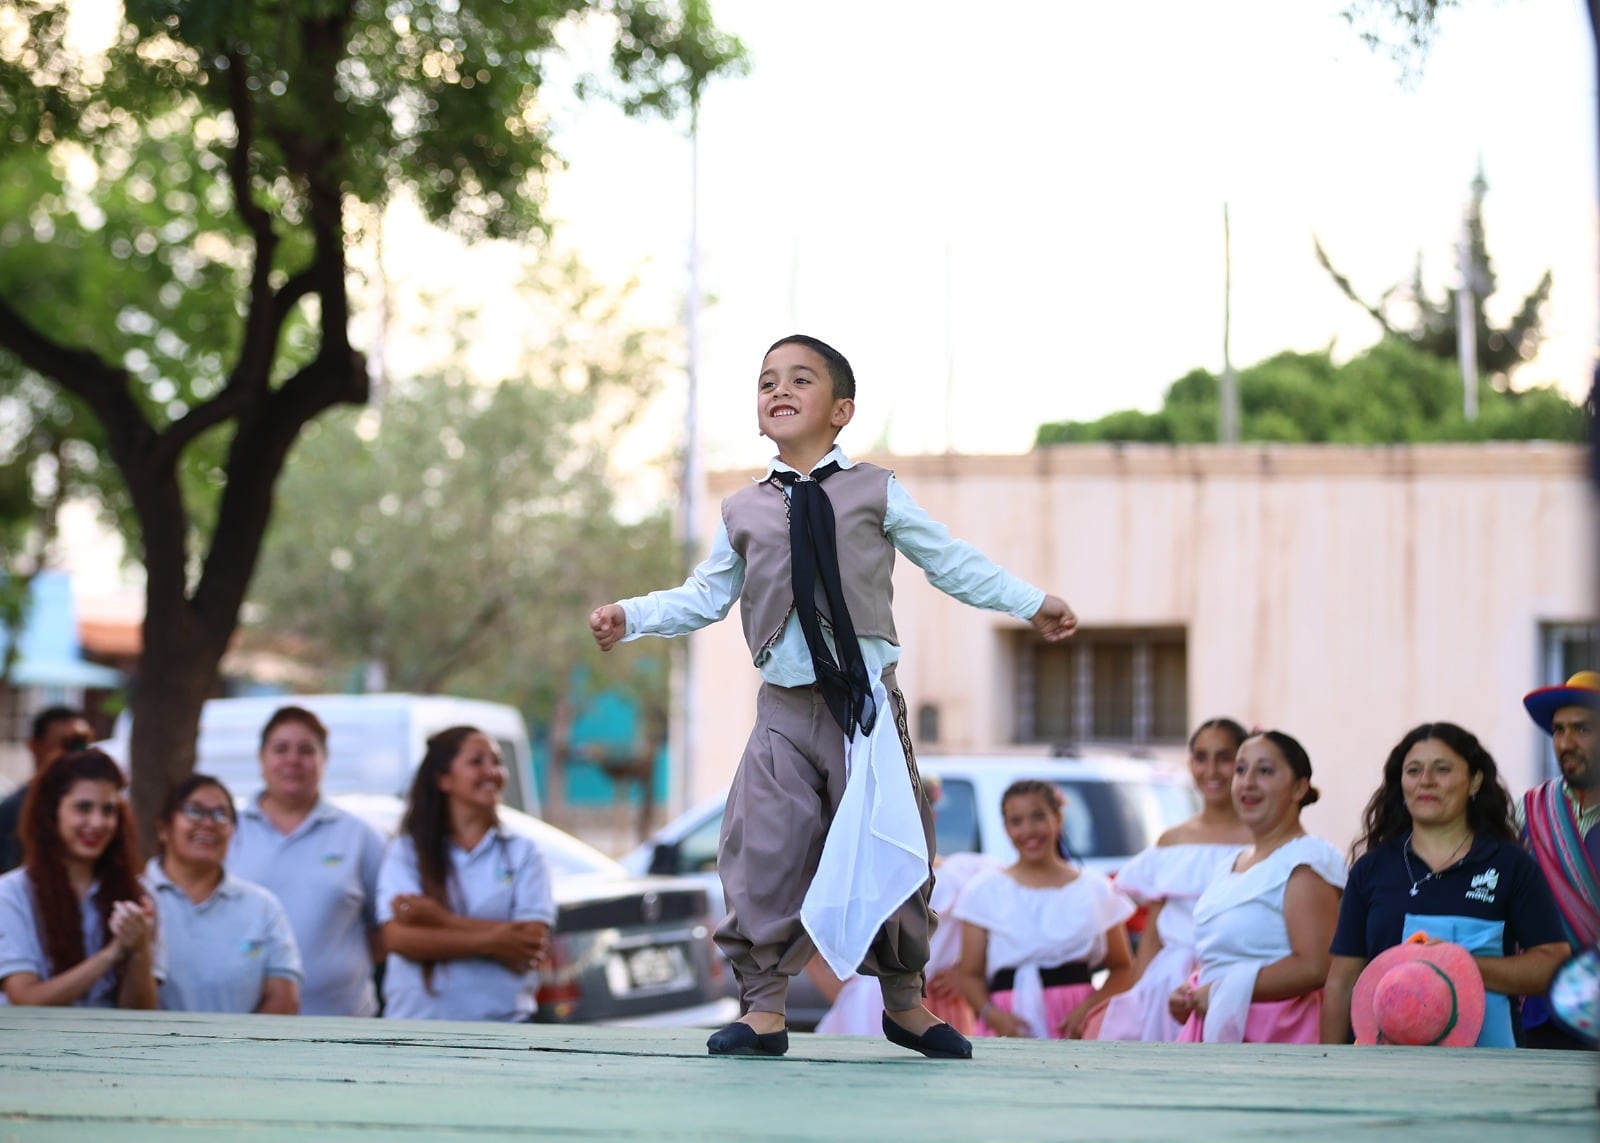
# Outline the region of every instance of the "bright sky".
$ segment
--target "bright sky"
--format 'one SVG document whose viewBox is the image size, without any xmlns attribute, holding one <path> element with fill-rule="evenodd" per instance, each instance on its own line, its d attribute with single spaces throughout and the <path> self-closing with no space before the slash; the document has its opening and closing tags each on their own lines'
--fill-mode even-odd
<svg viewBox="0 0 1600 1143">
<path fill-rule="evenodd" d="M 1600 331 L 1593 68 L 1585 8 L 1576 0 L 1471 0 L 1444 15 L 1434 49 L 1410 85 L 1389 56 L 1369 50 L 1339 15 L 1346 0 L 1148 0 L 1135 4 L 1014 0 L 995 6 L 935 0 L 712 0 L 718 22 L 746 42 L 752 74 L 713 85 L 703 102 L 700 137 L 701 418 L 705 461 L 712 467 L 758 465 L 769 452 L 754 430 L 753 383 L 764 347 L 787 332 L 806 331 L 833 343 L 853 361 L 860 385 L 857 417 L 842 442 L 858 452 L 880 442 L 897 451 L 1025 451 L 1039 423 L 1158 406 L 1166 386 L 1193 367 L 1222 367 L 1223 203 L 1232 219 L 1232 360 L 1242 367 L 1285 348 L 1355 353 L 1376 339 L 1376 324 L 1338 292 L 1312 255 L 1314 233 L 1368 299 L 1409 278 L 1420 253 L 1433 291 L 1454 283 L 1454 240 L 1480 160 L 1490 182 L 1485 214 L 1502 322 L 1548 267 L 1555 277 L 1544 353 L 1517 376 L 1583 394 Z M 613 107 L 554 98 L 555 140 L 570 166 L 550 187 L 559 240 L 609 281 L 642 280 L 636 315 L 655 325 L 677 323 L 688 286 L 691 153 L 684 125 L 626 118 Z M 487 329 L 524 324 L 529 307 L 515 296 L 515 249 L 467 249 L 395 210 L 384 260 L 396 292 L 448 291 L 483 310 Z M 629 451 L 667 452 L 681 441 L 681 390 Z M 390 352 L 398 368 L 434 353 L 392 328 Z M 116 0 L 73 0 L 88 22 Z M 496 376 L 493 338 L 475 339 L 489 376 Z M 356 322 L 357 343 L 372 349 L 371 316 Z"/>
<path fill-rule="evenodd" d="M 1375 323 L 1340 295 L 1313 258 L 1314 232 L 1366 297 L 1408 278 L 1420 251 L 1432 287 L 1454 283 L 1454 237 L 1480 158 L 1487 174 L 1486 224 L 1504 308 L 1511 309 L 1550 267 L 1555 279 L 1546 350 L 1518 382 L 1552 381 L 1581 394 L 1598 335 L 1594 82 L 1585 12 L 1577 0 L 1472 0 L 1446 17 L 1420 78 L 1407 88 L 1394 61 L 1368 50 L 1340 18 L 1341 0 L 1147 0 L 1139 4 L 1024 1 L 978 6 L 935 0 L 714 0 L 716 18 L 750 48 L 753 73 L 710 89 L 701 116 L 702 420 L 711 466 L 758 464 L 769 452 L 754 430 L 753 381 L 765 346 L 798 330 L 828 339 L 852 359 L 861 386 L 857 418 L 842 443 L 859 451 L 882 439 L 896 451 L 1024 451 L 1039 422 L 1158 406 L 1166 385 L 1193 367 L 1222 367 L 1223 203 L 1229 204 L 1233 239 L 1233 362 L 1243 366 L 1285 348 L 1353 354 L 1376 338 Z M 561 117 L 558 141 L 571 166 L 553 188 L 565 240 L 605 275 L 641 273 L 658 321 L 674 320 L 685 288 L 690 161 L 683 131 L 592 107 Z"/>
</svg>

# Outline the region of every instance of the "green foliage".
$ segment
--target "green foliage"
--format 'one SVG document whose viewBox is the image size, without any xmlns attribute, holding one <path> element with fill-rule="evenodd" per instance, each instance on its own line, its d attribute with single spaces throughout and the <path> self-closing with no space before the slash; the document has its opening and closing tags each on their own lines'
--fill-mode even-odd
<svg viewBox="0 0 1600 1143">
<path fill-rule="evenodd" d="M 393 689 L 431 692 L 446 689 L 515 703 L 539 721 L 547 719 L 577 664 L 591 664 L 601 685 L 615 684 L 658 706 L 665 703 L 665 646 L 645 647 L 643 656 L 597 656 L 584 619 L 589 608 L 673 579 L 678 561 L 666 516 L 656 512 L 635 523 L 618 522 L 610 457 L 619 435 L 641 412 L 666 369 L 666 335 L 628 327 L 620 315 L 621 298 L 596 288 L 574 263 L 540 265 L 523 290 L 529 305 L 528 328 L 545 332 L 524 350 L 521 375 L 494 385 L 474 384 L 457 362 L 399 386 L 374 410 L 334 412 L 308 429 L 284 473 L 273 524 L 252 593 L 260 618 L 249 628 L 250 645 L 308 648 L 335 681 L 377 661 Z M 447 312 L 440 320 L 454 327 L 464 320 Z"/>
<path fill-rule="evenodd" d="M 1576 442 L 1586 439 L 1587 414 L 1551 386 L 1506 393 L 1484 382 L 1480 384 L 1478 420 L 1468 423 L 1462 413 L 1461 377 L 1454 365 L 1399 339 L 1388 338 L 1341 366 L 1327 353 L 1281 353 L 1239 372 L 1242 441 L 1362 444 L 1490 440 L 1550 440 Z M 1172 384 L 1159 412 L 1119 411 L 1093 422 L 1066 422 L 1040 426 L 1036 444 L 1117 441 L 1180 444 L 1213 443 L 1217 438 L 1219 380 L 1207 371 L 1195 370 Z"/>
<path fill-rule="evenodd" d="M 617 39 L 615 95 L 631 110 L 669 112 L 689 104 L 711 77 L 739 69 L 743 47 L 714 28 L 703 0 L 127 0 L 104 50 L 81 54 L 70 41 L 64 0 L 8 0 L 0 10 L 0 410 L 59 429 L 84 455 L 63 469 L 127 525 L 146 568 L 148 623 L 131 747 L 134 797 L 147 821 L 166 786 L 189 771 L 200 703 L 213 686 L 257 560 L 281 466 L 299 434 L 328 409 L 366 402 L 368 365 L 350 339 L 351 300 L 345 252 L 363 219 L 401 192 L 467 240 L 534 235 L 543 229 L 543 174 L 558 163 L 540 90 L 563 33 L 582 21 L 604 21 Z M 0 465 L 31 488 L 41 517 L 49 494 L 33 429 L 0 423 Z"/>
<path fill-rule="evenodd" d="M 1487 184 L 1481 170 L 1472 183 L 1473 197 L 1467 216 L 1467 281 L 1472 301 L 1476 361 L 1480 373 L 1507 387 L 1510 373 L 1536 353 L 1541 339 L 1541 314 L 1552 290 L 1553 278 L 1547 270 L 1504 327 L 1490 323 L 1487 304 L 1499 288 L 1485 238 L 1482 210 Z M 1460 292 L 1450 288 L 1437 300 L 1429 296 L 1424 281 L 1423 261 L 1420 254 L 1409 282 L 1389 288 L 1375 304 L 1362 300 L 1350 280 L 1337 270 L 1318 240 L 1314 245 L 1318 261 L 1348 298 L 1367 311 L 1389 337 L 1402 339 L 1435 356 L 1451 362 L 1459 360 Z"/>
</svg>

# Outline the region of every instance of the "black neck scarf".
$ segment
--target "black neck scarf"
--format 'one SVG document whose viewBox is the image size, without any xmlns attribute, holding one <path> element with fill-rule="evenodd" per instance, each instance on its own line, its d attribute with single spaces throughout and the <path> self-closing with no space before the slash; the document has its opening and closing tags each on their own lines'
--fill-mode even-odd
<svg viewBox="0 0 1600 1143">
<path fill-rule="evenodd" d="M 878 713 L 860 647 L 844 597 L 836 540 L 835 515 L 821 482 L 841 470 L 837 462 L 831 462 L 807 476 L 792 471 L 776 470 L 774 478 L 791 489 L 789 511 L 793 597 L 800 623 L 826 705 L 848 737 L 858 725 L 864 734 L 870 734 Z M 836 662 L 824 639 L 816 599 L 816 583 L 820 577 L 840 662 Z"/>
</svg>

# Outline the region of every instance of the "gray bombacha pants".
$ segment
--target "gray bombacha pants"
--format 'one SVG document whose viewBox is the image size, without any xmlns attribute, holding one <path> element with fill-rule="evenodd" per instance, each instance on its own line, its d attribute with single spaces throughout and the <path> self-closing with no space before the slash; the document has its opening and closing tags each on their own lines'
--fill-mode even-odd
<svg viewBox="0 0 1600 1143">
<path fill-rule="evenodd" d="M 716 942 L 730 960 L 740 981 L 742 1010 L 784 1013 L 789 977 L 801 972 L 816 950 L 800 919 L 802 903 L 817 869 L 823 843 L 846 786 L 845 739 L 816 686 L 786 688 L 763 683 L 758 696 L 756 721 L 729 792 L 720 837 L 718 868 L 729 912 L 716 931 Z M 859 971 L 879 979 L 886 1010 L 906 1010 L 922 1004 L 924 968 L 936 919 L 927 905 L 933 882 L 929 880 L 889 918 L 874 940 Z M 879 716 L 895 718 L 917 799 L 931 860 L 934 850 L 934 817 L 916 768 L 907 727 L 905 702 L 889 670 L 882 676 L 892 707 Z"/>
</svg>

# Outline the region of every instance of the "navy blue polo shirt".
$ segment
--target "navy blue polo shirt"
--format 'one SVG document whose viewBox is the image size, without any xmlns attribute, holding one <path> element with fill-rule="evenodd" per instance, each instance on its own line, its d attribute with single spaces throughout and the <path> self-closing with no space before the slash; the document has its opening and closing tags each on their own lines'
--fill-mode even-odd
<svg viewBox="0 0 1600 1143">
<path fill-rule="evenodd" d="M 1478 837 L 1464 860 L 1429 878 L 1429 866 L 1399 839 L 1364 854 L 1350 870 L 1331 948 L 1332 955 L 1368 960 L 1421 930 L 1433 938 L 1458 943 L 1477 956 L 1501 956 L 1566 939 L 1561 919 L 1543 874 L 1528 853 L 1512 841 Z M 1491 994 L 1480 1045 L 1509 1047 L 1515 1044 L 1517 1023 L 1509 1001 Z"/>
</svg>

